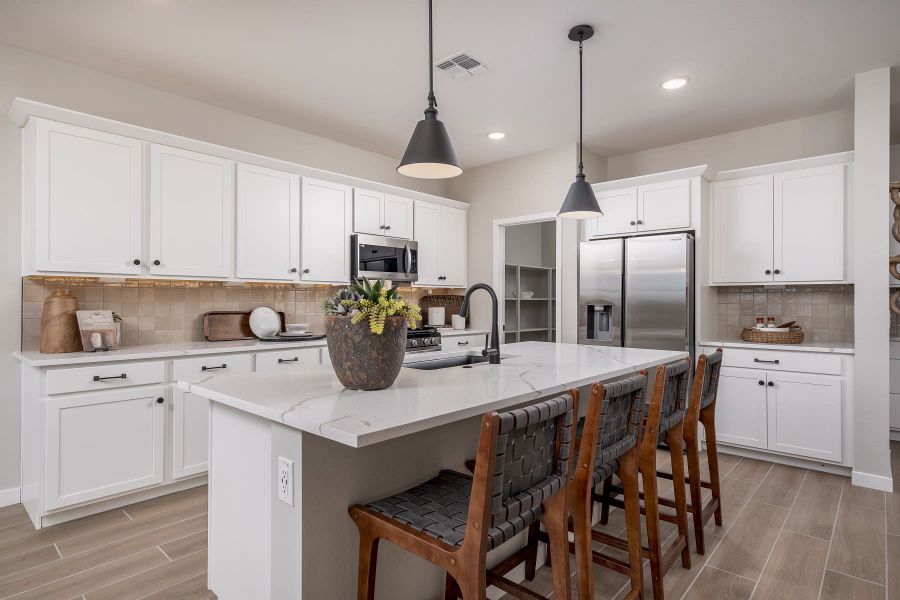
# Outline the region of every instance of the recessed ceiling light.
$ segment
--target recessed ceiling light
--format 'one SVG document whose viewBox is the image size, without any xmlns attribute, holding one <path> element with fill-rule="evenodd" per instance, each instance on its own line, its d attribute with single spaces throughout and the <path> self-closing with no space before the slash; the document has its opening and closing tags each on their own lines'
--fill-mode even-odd
<svg viewBox="0 0 900 600">
<path fill-rule="evenodd" d="M 669 90 L 674 90 L 679 89 L 683 87 L 688 83 L 688 79 L 685 77 L 680 77 L 667 80 L 661 84 L 664 89 Z"/>
<path fill-rule="evenodd" d="M 502 132 L 492 132 L 488 134 L 488 136 L 491 140 L 499 140 L 504 139 L 506 134 Z"/>
</svg>

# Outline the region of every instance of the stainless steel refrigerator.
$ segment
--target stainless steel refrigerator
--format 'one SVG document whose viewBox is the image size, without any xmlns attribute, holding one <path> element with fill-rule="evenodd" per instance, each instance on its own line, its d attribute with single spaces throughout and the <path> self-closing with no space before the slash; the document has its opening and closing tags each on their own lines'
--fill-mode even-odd
<svg viewBox="0 0 900 600">
<path fill-rule="evenodd" d="M 676 350 L 685 350 L 693 354 L 694 342 L 694 272 L 693 237 L 689 232 L 636 237 L 607 239 L 582 242 L 579 248 L 578 311 L 578 343 L 588 344 Z"/>
</svg>

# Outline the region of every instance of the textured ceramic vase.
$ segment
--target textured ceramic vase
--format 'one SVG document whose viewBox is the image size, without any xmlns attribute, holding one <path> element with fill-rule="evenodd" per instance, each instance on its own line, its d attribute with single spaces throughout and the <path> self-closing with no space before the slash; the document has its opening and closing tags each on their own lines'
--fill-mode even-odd
<svg viewBox="0 0 900 600">
<path fill-rule="evenodd" d="M 339 380 L 347 389 L 372 390 L 384 389 L 391 386 L 399 374 L 404 359 L 406 346 L 407 321 L 405 317 L 388 317 L 385 322 L 384 331 L 380 336 L 370 332 L 368 320 L 364 320 L 356 324 L 351 323 L 351 317 L 343 316 L 325 315 L 326 339 L 332 365 Z"/>
<path fill-rule="evenodd" d="M 68 289 L 57 289 L 45 299 L 42 311 L 40 342 L 40 353 L 62 353 L 82 351 L 83 347 L 80 335 L 76 313 L 79 307 L 77 299 L 72 295 Z"/>
</svg>

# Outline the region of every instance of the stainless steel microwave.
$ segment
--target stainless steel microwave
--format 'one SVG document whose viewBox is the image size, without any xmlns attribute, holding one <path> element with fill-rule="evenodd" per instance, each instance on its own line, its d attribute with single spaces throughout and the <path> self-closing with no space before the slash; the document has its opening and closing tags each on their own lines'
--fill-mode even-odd
<svg viewBox="0 0 900 600">
<path fill-rule="evenodd" d="M 415 282 L 418 278 L 418 247 L 416 241 L 374 235 L 354 234 L 351 238 L 351 273 L 353 278 L 388 279 L 397 282 Z"/>
</svg>

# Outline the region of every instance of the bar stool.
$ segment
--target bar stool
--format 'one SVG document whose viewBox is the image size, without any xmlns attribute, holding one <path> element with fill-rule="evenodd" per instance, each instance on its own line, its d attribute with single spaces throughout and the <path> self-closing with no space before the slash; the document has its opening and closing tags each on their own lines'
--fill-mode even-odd
<svg viewBox="0 0 900 600">
<path fill-rule="evenodd" d="M 647 406 L 640 445 L 639 465 L 643 486 L 641 513 L 645 514 L 648 543 L 640 552 L 650 561 L 653 595 L 656 600 L 664 599 L 663 577 L 680 554 L 682 567 L 690 568 L 691 562 L 688 544 L 688 526 L 686 496 L 684 485 L 674 485 L 674 515 L 661 512 L 657 486 L 657 469 L 656 452 L 658 444 L 665 442 L 671 457 L 674 480 L 685 481 L 683 454 L 684 441 L 683 433 L 691 366 L 690 358 L 657 367 L 651 401 Z M 624 507 L 624 503 L 616 497 L 624 492 L 623 488 L 614 486 L 610 477 L 603 484 L 602 494 L 594 494 L 593 500 L 601 502 L 601 523 L 607 524 L 610 505 Z M 660 531 L 660 519 L 677 523 L 678 534 L 671 544 L 663 548 Z M 594 531 L 593 539 L 621 549 L 628 549 L 626 541 L 603 532 Z"/>
<path fill-rule="evenodd" d="M 692 513 L 697 553 L 701 555 L 705 554 L 704 526 L 713 515 L 717 526 L 722 526 L 722 509 L 715 427 L 715 413 L 719 376 L 724 352 L 720 348 L 711 354 L 703 354 L 698 359 L 689 405 L 684 424 L 684 438 L 687 449 L 688 467 L 688 477 L 686 482 L 689 486 L 691 498 L 687 510 Z M 710 481 L 702 480 L 700 464 L 700 444 L 699 427 L 700 423 L 704 426 Z M 702 488 L 710 489 L 712 498 L 705 506 L 702 502 Z M 674 479 L 673 475 L 662 472 L 660 476 Z"/>
<path fill-rule="evenodd" d="M 518 597 L 542 598 L 533 592 L 486 569 L 486 553 L 506 542 L 540 519 L 550 536 L 550 551 L 554 561 L 553 576 L 554 598 L 570 599 L 570 580 L 567 549 L 568 483 L 573 450 L 576 395 L 571 392 L 527 407 L 500 414 L 493 412 L 483 416 L 478 446 L 474 477 L 444 470 L 434 479 L 393 496 L 362 505 L 350 506 L 349 512 L 360 532 L 358 576 L 358 600 L 374 600 L 378 540 L 384 539 L 442 568 L 454 582 L 448 594 L 459 592 L 464 600 L 482 600 L 488 583 Z"/>
</svg>

